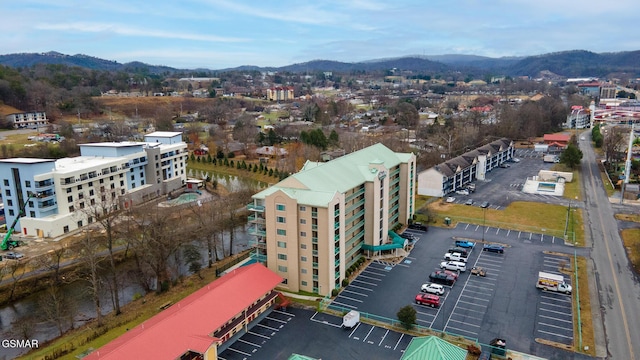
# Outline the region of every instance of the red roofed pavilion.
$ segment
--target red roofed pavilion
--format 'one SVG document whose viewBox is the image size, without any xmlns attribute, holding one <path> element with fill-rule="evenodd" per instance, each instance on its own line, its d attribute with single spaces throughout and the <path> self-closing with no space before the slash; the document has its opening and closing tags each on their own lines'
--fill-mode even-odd
<svg viewBox="0 0 640 360">
<path fill-rule="evenodd" d="M 257 263 L 236 269 L 214 281 L 104 346 L 96 350 L 84 358 L 88 360 L 103 359 L 131 360 L 150 359 L 197 359 L 208 360 L 217 359 L 217 347 L 245 328 L 247 324 L 269 309 L 275 303 L 278 294 L 274 289 L 283 279 L 261 264 Z"/>
</svg>

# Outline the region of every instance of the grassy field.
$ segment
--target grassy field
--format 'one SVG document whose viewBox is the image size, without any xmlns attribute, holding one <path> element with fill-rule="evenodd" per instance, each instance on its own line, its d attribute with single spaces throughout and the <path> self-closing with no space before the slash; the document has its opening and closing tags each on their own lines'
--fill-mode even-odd
<svg viewBox="0 0 640 360">
<path fill-rule="evenodd" d="M 640 223 L 640 214 L 614 214 L 615 218 L 619 220 L 626 221 L 635 222 Z"/>
<path fill-rule="evenodd" d="M 513 202 L 503 210 L 485 209 L 473 206 L 446 203 L 442 201 L 436 201 L 428 205 L 429 210 L 435 218 L 435 225 L 444 225 L 444 217 L 450 217 L 453 223 L 458 221 L 517 230 L 543 233 L 559 237 L 563 237 L 566 224 L 568 210 L 567 206 L 528 202 Z M 572 216 L 567 227 L 569 233 L 575 232 L 576 245 L 584 246 L 584 235 L 582 210 L 572 208 Z M 569 238 L 570 243 L 573 239 Z"/>
<path fill-rule="evenodd" d="M 591 312 L 590 295 L 588 277 L 587 260 L 583 257 L 577 257 L 578 275 L 579 281 L 574 280 L 573 284 L 578 284 L 578 296 L 573 296 L 574 309 L 577 309 L 579 299 L 580 328 L 582 336 L 582 344 L 574 336 L 574 347 L 575 351 L 587 353 L 592 356 L 595 356 L 595 339 Z M 578 323 L 574 321 L 574 333 L 579 335 Z M 584 346 L 588 346 L 588 350 L 584 350 Z"/>
<path fill-rule="evenodd" d="M 640 231 L 639 227 L 634 229 L 626 229 L 621 231 L 621 236 L 628 256 L 636 272 L 640 272 Z"/>
<path fill-rule="evenodd" d="M 581 187 L 581 173 L 578 171 L 573 171 L 573 181 L 565 183 L 565 187 L 563 197 L 569 199 L 573 200 L 577 199 L 578 200 L 582 200 Z"/>
</svg>

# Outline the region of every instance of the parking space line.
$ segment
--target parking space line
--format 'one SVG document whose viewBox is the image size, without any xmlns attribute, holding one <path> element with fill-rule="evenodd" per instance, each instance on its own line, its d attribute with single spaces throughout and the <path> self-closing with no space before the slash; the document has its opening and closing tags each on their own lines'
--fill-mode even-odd
<svg viewBox="0 0 640 360">
<path fill-rule="evenodd" d="M 277 319 L 267 316 L 268 317 L 264 317 L 267 319 L 283 323 L 285 324 L 289 322 L 283 320 Z"/>
<path fill-rule="evenodd" d="M 359 327 L 361 324 L 361 322 L 358 322 L 358 323 L 350 333 L 349 336 L 350 339 L 352 336 Z"/>
<path fill-rule="evenodd" d="M 252 355 L 248 353 L 246 353 L 245 352 L 232 348 L 230 345 L 227 349 L 250 357 Z"/>
<path fill-rule="evenodd" d="M 464 229 L 464 230 L 468 230 L 466 229 L 468 228 L 470 224 L 468 223 L 467 223 Z"/>
<path fill-rule="evenodd" d="M 394 347 L 394 352 L 402 339 L 404 335 L 405 334 L 401 334 L 401 337 L 400 338 Z"/>
<path fill-rule="evenodd" d="M 463 317 L 466 319 L 471 319 L 481 321 L 483 320 L 483 317 L 475 317 L 468 314 L 464 314 L 466 315 L 457 315 Z M 455 313 L 454 316 L 456 315 Z"/>
<path fill-rule="evenodd" d="M 476 297 L 469 296 L 464 294 L 461 294 L 461 297 L 469 298 L 481 301 L 485 301 L 487 302 L 491 300 L 488 299 L 484 299 Z"/>
<path fill-rule="evenodd" d="M 348 307 L 353 309 L 357 309 L 357 307 L 352 305 L 345 304 L 334 300 L 331 304 L 336 304 L 341 306 Z"/>
<path fill-rule="evenodd" d="M 446 327 L 444 328 L 448 328 L 458 331 L 465 332 L 469 334 L 473 334 L 471 335 L 475 336 L 479 333 L 475 332 L 474 332 L 467 330 L 461 329 L 450 326 L 452 327 Z"/>
<path fill-rule="evenodd" d="M 519 231 L 518 233 L 518 237 L 519 239 L 521 235 L 521 231 Z"/>
<path fill-rule="evenodd" d="M 380 341 L 381 342 L 377 345 L 380 346 L 381 346 L 382 343 L 386 337 L 389 332 L 388 328 L 386 332 Z"/>
<path fill-rule="evenodd" d="M 474 327 L 478 327 L 478 329 L 481 325 L 472 324 L 468 322 L 461 321 L 455 320 L 452 319 L 453 322 L 461 323 L 462 324 L 469 325 Z"/>
<path fill-rule="evenodd" d="M 485 312 L 486 311 L 481 311 L 476 309 L 472 309 L 457 305 L 456 304 L 456 308 L 467 311 L 472 312 L 480 313 L 484 314 Z M 454 313 L 456 312 L 452 313 L 449 319 L 450 319 L 455 315 L 457 315 Z M 486 310 L 486 306 L 482 306 L 482 308 Z"/>
<path fill-rule="evenodd" d="M 377 286 L 377 284 L 365 282 L 365 281 L 358 280 L 358 278 L 357 278 L 352 281 L 352 282 L 356 282 L 365 284 L 373 286 Z"/>
<path fill-rule="evenodd" d="M 386 272 L 387 273 L 389 272 L 383 269 L 379 269 L 366 267 L 368 268 L 361 273 L 365 273 L 371 271 L 373 274 L 382 276 L 386 276 Z M 382 273 L 377 273 L 373 271 L 379 271 Z"/>
<path fill-rule="evenodd" d="M 274 309 L 273 312 L 278 313 L 289 316 L 295 317 L 297 315 L 290 313 L 279 310 Z"/>
<path fill-rule="evenodd" d="M 363 340 L 364 343 L 366 341 L 368 337 L 371 333 L 375 327 L 376 326 L 372 326 L 371 328 Z"/>
<path fill-rule="evenodd" d="M 549 319 L 573 324 L 573 321 L 571 320 L 560 319 L 556 317 L 547 316 L 543 315 L 539 315 L 539 317 L 543 318 L 547 318 Z"/>
<path fill-rule="evenodd" d="M 373 289 L 371 289 L 355 285 L 354 286 L 352 282 L 348 287 L 354 287 L 362 290 L 369 291 L 373 292 Z"/>
<path fill-rule="evenodd" d="M 541 305 L 546 305 L 554 307 L 558 307 L 566 309 L 567 306 L 563 304 L 556 304 L 545 302 L 540 302 Z"/>
<path fill-rule="evenodd" d="M 480 226 L 481 225 L 477 225 L 474 231 L 477 231 Z"/>
<path fill-rule="evenodd" d="M 560 302 L 571 303 L 572 301 L 567 298 L 554 297 L 548 296 L 544 296 L 544 295 L 540 298 L 546 299 L 559 301 Z"/>
<path fill-rule="evenodd" d="M 554 336 L 561 337 L 573 340 L 573 336 L 567 336 L 559 334 L 546 331 L 540 330 L 538 330 L 538 332 L 548 334 Z"/>
<path fill-rule="evenodd" d="M 529 240 L 531 240 L 533 233 L 530 233 L 529 238 Z"/>
<path fill-rule="evenodd" d="M 496 231 L 496 235 L 498 235 L 500 228 L 497 228 Z"/>
<path fill-rule="evenodd" d="M 274 328 L 264 325 L 260 323 L 256 324 L 256 326 L 260 326 L 266 328 L 270 330 L 277 331 L 279 331 L 279 329 Z"/>
<path fill-rule="evenodd" d="M 250 331 L 246 332 L 249 334 L 250 334 L 260 337 L 267 339 L 271 339 L 271 337 Z"/>
<path fill-rule="evenodd" d="M 361 300 L 345 296 L 343 296 L 342 294 L 338 296 L 338 298 L 345 299 L 358 302 L 361 303 L 364 301 L 362 300 Z"/>
<path fill-rule="evenodd" d="M 376 281 L 382 281 L 382 279 L 379 279 L 374 277 L 368 276 L 361 274 L 357 276 L 359 277 L 357 278 L 361 277 L 365 277 L 363 278 L 370 279 Z"/>
<path fill-rule="evenodd" d="M 553 313 L 563 315 L 569 316 L 566 312 L 562 312 L 548 309 L 542 308 L 538 309 L 541 311 Z"/>
<path fill-rule="evenodd" d="M 253 346 L 260 348 L 261 348 L 261 346 L 257 344 L 252 343 L 242 339 L 243 338 L 240 338 L 236 340 L 247 344 Z"/>
<path fill-rule="evenodd" d="M 367 294 L 363 294 L 356 292 L 351 291 L 347 289 L 344 289 L 342 292 L 344 293 L 345 292 L 353 294 L 360 296 L 368 297 L 368 295 Z"/>
<path fill-rule="evenodd" d="M 510 233 L 510 229 L 507 230 L 507 235 L 506 236 L 508 237 Z"/>
</svg>

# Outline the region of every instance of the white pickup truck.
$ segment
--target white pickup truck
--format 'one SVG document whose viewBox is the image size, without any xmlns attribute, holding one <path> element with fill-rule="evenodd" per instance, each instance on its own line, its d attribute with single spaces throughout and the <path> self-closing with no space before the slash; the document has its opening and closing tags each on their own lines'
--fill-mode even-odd
<svg viewBox="0 0 640 360">
<path fill-rule="evenodd" d="M 444 259 L 450 261 L 457 261 L 466 263 L 467 262 L 467 258 L 465 256 L 464 258 L 462 254 L 456 252 L 452 253 L 449 253 L 449 252 L 444 255 Z"/>
</svg>

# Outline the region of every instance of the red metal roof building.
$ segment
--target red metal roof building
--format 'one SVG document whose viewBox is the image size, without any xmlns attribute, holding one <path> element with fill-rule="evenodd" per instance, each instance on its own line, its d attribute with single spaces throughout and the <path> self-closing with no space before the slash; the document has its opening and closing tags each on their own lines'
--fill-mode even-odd
<svg viewBox="0 0 640 360">
<path fill-rule="evenodd" d="M 278 294 L 274 289 L 283 279 L 261 264 L 257 263 L 236 269 L 216 280 L 194 293 L 85 357 L 86 360 L 103 359 L 131 360 L 152 359 L 197 359 L 208 360 L 217 359 L 217 347 L 242 330 L 249 323 L 270 308 L 276 301 Z"/>
<path fill-rule="evenodd" d="M 544 134 L 543 140 L 545 144 L 547 144 L 551 146 L 555 146 L 559 148 L 563 149 L 567 147 L 570 140 L 570 135 L 566 134 Z"/>
</svg>

